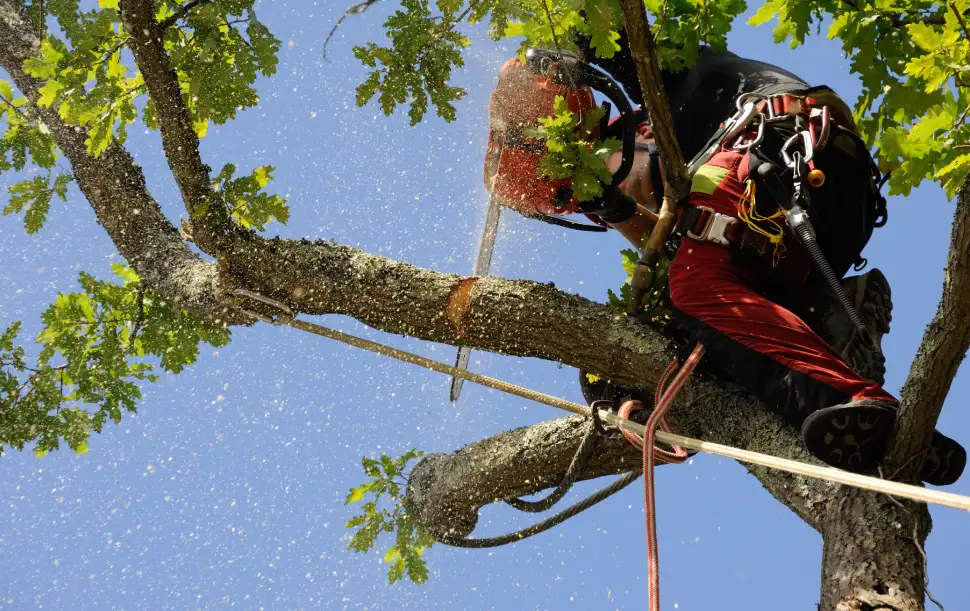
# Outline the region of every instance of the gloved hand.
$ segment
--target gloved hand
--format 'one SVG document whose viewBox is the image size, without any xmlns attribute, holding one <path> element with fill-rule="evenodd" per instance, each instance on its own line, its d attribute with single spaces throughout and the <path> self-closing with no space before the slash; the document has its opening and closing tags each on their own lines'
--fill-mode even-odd
<svg viewBox="0 0 970 611">
<path fill-rule="evenodd" d="M 620 185 L 607 188 L 603 199 L 588 203 L 582 207 L 582 212 L 595 215 L 605 222 L 615 224 L 630 219 L 636 212 L 636 203 L 640 204 L 652 212 L 659 210 L 659 190 L 663 186 L 654 184 L 661 174 L 652 167 L 652 156 L 648 147 L 653 144 L 653 131 L 647 123 L 641 123 L 637 131 L 635 142 L 637 146 L 634 156 L 634 162 L 629 174 Z M 619 152 L 610 155 L 606 161 L 608 169 L 614 173 L 620 165 L 622 156 Z"/>
<path fill-rule="evenodd" d="M 586 214 L 595 216 L 604 222 L 612 225 L 623 222 L 631 218 L 637 211 L 636 206 L 637 202 L 623 191 L 622 184 L 620 188 L 609 187 L 604 189 L 604 196 L 589 202 L 580 203 L 580 211 Z"/>
</svg>

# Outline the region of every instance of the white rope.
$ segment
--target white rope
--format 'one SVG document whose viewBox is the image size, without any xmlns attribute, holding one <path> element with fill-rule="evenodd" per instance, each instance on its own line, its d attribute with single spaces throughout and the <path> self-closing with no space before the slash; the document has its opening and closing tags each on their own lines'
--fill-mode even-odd
<svg viewBox="0 0 970 611">
<path fill-rule="evenodd" d="M 659 441 L 777 470 L 903 498 L 957 509 L 970 512 L 970 497 L 872 477 L 832 468 L 805 463 L 691 438 L 677 434 L 657 431 L 654 437 Z M 287 317 L 274 319 L 246 310 L 242 310 L 255 318 L 278 325 L 285 325 L 455 377 L 583 416 L 592 416 L 590 407 L 455 367 L 424 357 L 298 319 L 292 316 L 292 311 L 282 303 L 239 288 L 234 293 L 272 306 L 285 313 Z M 609 411 L 599 410 L 600 418 L 621 429 L 644 436 L 644 425 L 621 418 Z"/>
</svg>

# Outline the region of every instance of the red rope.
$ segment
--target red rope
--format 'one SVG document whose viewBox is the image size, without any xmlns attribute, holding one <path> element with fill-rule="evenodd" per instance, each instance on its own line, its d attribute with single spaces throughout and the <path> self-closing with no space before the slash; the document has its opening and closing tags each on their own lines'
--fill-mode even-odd
<svg viewBox="0 0 970 611">
<path fill-rule="evenodd" d="M 645 431 L 643 439 L 624 430 L 623 433 L 630 442 L 643 450 L 643 464 L 645 499 L 645 517 L 647 534 L 649 611 L 660 611 L 659 578 L 659 554 L 656 527 L 656 506 L 654 476 L 655 463 L 683 463 L 687 458 L 686 449 L 674 445 L 671 450 L 655 447 L 655 434 L 657 427 L 666 432 L 672 432 L 666 414 L 677 395 L 704 354 L 705 350 L 704 345 L 698 344 L 681 368 L 675 360 L 665 371 L 659 381 L 655 398 L 655 407 L 645 426 Z M 621 418 L 628 418 L 633 411 L 644 408 L 641 401 L 632 400 L 624 403 L 620 408 L 618 414 Z"/>
</svg>

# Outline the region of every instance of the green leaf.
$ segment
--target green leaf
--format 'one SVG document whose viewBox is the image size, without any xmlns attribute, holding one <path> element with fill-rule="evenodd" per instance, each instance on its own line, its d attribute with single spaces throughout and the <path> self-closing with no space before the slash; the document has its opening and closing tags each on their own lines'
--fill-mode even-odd
<svg viewBox="0 0 970 611">
<path fill-rule="evenodd" d="M 3 215 L 7 215 L 24 212 L 24 228 L 28 234 L 33 234 L 39 231 L 46 220 L 50 207 L 52 195 L 57 194 L 62 201 L 66 201 L 66 186 L 72 180 L 70 176 L 60 175 L 55 180 L 53 184 L 49 184 L 49 178 L 42 176 L 37 176 L 32 179 L 27 179 L 15 184 L 9 188 L 10 200 L 3 210 Z"/>
<path fill-rule="evenodd" d="M 758 26 L 762 25 L 773 19 L 780 14 L 782 2 L 779 0 L 767 0 L 747 22 L 749 25 Z"/>
<path fill-rule="evenodd" d="M 369 483 L 358 487 L 352 488 L 344 504 L 351 504 L 356 503 L 362 500 L 368 491 L 369 492 L 373 487 L 373 483 Z"/>
<path fill-rule="evenodd" d="M 264 230 L 266 225 L 276 220 L 285 223 L 289 217 L 289 209 L 284 200 L 275 195 L 266 194 L 262 191 L 272 179 L 273 166 L 263 166 L 256 168 L 249 176 L 233 179 L 236 167 L 232 164 L 226 164 L 215 179 L 213 186 L 221 203 L 229 208 L 231 216 L 236 223 L 245 228 L 252 228 L 260 231 Z"/>
<path fill-rule="evenodd" d="M 947 198 L 953 198 L 967 180 L 970 173 L 970 154 L 963 154 L 958 156 L 949 163 L 936 172 L 936 179 L 940 181 L 947 193 Z"/>
</svg>

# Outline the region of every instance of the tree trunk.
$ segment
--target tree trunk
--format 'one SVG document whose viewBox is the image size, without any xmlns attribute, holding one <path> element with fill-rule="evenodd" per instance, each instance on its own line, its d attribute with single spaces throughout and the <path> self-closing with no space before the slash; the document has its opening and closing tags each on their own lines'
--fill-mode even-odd
<svg viewBox="0 0 970 611">
<path fill-rule="evenodd" d="M 925 560 L 920 551 L 932 525 L 925 505 L 899 503 L 883 495 L 844 487 L 830 502 L 823 520 L 823 557 L 820 611 L 874 611 L 881 608 L 890 611 L 920 611 L 924 608 Z"/>
</svg>

